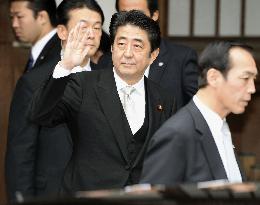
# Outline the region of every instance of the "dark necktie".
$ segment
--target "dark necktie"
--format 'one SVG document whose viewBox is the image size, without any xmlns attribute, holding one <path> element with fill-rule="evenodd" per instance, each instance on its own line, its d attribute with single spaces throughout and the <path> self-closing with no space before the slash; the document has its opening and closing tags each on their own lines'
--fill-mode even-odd
<svg viewBox="0 0 260 205">
<path fill-rule="evenodd" d="M 31 69 L 32 71 L 34 60 L 32 55 L 31 54 L 28 60 L 26 68 L 26 72 L 29 72 Z"/>
</svg>

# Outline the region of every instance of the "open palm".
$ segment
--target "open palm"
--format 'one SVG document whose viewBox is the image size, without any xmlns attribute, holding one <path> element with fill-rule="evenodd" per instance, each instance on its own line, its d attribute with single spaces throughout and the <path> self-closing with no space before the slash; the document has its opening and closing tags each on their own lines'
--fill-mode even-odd
<svg viewBox="0 0 260 205">
<path fill-rule="evenodd" d="M 88 52 L 89 48 L 85 43 L 87 39 L 89 34 L 89 30 L 84 27 L 84 22 L 79 22 L 70 32 L 68 38 L 67 43 L 65 47 L 64 53 L 64 57 L 63 59 L 66 63 L 72 69 L 77 66 L 81 64 L 86 56 Z"/>
</svg>

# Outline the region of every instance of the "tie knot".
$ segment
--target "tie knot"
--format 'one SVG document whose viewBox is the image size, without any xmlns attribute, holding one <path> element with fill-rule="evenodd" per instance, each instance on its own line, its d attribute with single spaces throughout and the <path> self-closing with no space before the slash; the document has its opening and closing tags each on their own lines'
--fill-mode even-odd
<svg viewBox="0 0 260 205">
<path fill-rule="evenodd" d="M 131 86 L 127 86 L 123 88 L 122 87 L 122 92 L 126 95 L 130 96 L 135 90 L 135 88 Z"/>
</svg>

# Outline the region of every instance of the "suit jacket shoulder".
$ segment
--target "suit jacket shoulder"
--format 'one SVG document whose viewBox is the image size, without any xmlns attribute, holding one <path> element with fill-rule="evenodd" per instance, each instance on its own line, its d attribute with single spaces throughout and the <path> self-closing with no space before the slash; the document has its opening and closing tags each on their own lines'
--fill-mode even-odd
<svg viewBox="0 0 260 205">
<path fill-rule="evenodd" d="M 193 49 L 183 45 L 179 45 L 171 42 L 163 38 L 160 45 L 160 51 L 158 56 L 155 61 L 151 65 L 149 74 L 149 78 L 164 88 L 168 90 L 175 96 L 178 109 L 188 103 L 192 97 L 197 91 L 198 86 L 197 83 L 198 74 L 197 61 L 197 54 Z"/>
<path fill-rule="evenodd" d="M 48 63 L 49 60 L 58 60 L 60 59 L 61 43 L 59 38 L 57 34 L 55 34 L 47 43 L 42 50 L 35 63 L 33 69 L 38 67 L 39 65 L 43 64 Z"/>
</svg>

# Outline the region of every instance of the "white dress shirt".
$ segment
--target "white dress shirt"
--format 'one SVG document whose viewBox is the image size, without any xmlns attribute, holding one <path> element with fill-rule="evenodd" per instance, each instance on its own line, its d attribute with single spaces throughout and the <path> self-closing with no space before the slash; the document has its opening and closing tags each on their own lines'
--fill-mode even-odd
<svg viewBox="0 0 260 205">
<path fill-rule="evenodd" d="M 222 130 L 222 129 L 225 123 L 227 126 L 226 119 L 222 120 L 220 116 L 208 107 L 195 95 L 194 94 L 193 100 L 195 104 L 198 108 L 206 121 L 212 134 L 217 147 L 219 153 L 226 172 L 228 180 L 231 182 L 242 182 L 242 178 L 239 169 L 237 162 L 234 156 L 234 151 L 233 149 L 234 147 L 231 140 L 231 135 L 229 131 L 229 136 L 225 135 Z M 226 141 L 230 141 L 228 146 L 226 146 Z"/>
<path fill-rule="evenodd" d="M 141 128 L 144 122 L 145 114 L 145 94 L 144 79 L 144 75 L 141 80 L 132 86 L 133 87 L 135 88 L 135 92 L 131 95 L 132 100 L 134 101 L 136 112 L 137 113 L 136 116 L 135 123 L 139 129 Z M 122 88 L 129 86 L 129 85 L 118 76 L 113 67 L 114 76 L 118 94 L 119 94 L 120 100 L 123 106 L 124 97 L 124 93 L 122 92 Z M 135 134 L 135 132 L 132 133 Z"/>
<path fill-rule="evenodd" d="M 35 63 L 37 58 L 38 58 L 43 49 L 48 42 L 56 33 L 56 29 L 53 29 L 52 31 L 47 34 L 33 45 L 31 50 L 31 54 L 33 58 L 33 67 Z"/>
<path fill-rule="evenodd" d="M 150 69 L 150 64 L 145 71 L 144 75 L 148 78 Z"/>
</svg>

